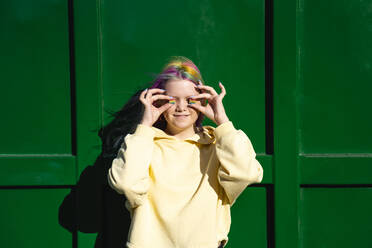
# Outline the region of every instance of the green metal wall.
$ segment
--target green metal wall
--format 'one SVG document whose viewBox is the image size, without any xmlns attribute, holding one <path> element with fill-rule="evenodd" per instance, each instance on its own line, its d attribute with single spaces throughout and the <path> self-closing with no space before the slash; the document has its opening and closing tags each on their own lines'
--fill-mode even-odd
<svg viewBox="0 0 372 248">
<path fill-rule="evenodd" d="M 182 55 L 191 58 L 199 67 L 206 82 L 218 90 L 217 82 L 222 80 L 228 93 L 224 100 L 229 118 L 250 137 L 264 170 L 264 179 L 261 184 L 248 186 L 232 209 L 232 223 L 228 247 L 324 248 L 337 247 L 372 247 L 370 210 L 372 206 L 372 126 L 370 93 L 372 89 L 372 0 L 350 1 L 322 0 L 270 0 L 230 1 L 194 0 L 178 2 L 168 0 L 159 2 L 64 0 L 15 0 L 0 3 L 1 36 L 2 110 L 0 153 L 0 218 L 4 224 L 0 231 L 0 246 L 5 247 L 113 247 L 122 247 L 125 242 L 130 219 L 124 207 L 124 199 L 107 186 L 106 173 L 110 163 L 100 156 L 100 141 L 97 130 L 111 120 L 107 112 L 118 110 L 135 91 L 147 84 L 153 73 L 158 73 L 169 56 Z"/>
</svg>

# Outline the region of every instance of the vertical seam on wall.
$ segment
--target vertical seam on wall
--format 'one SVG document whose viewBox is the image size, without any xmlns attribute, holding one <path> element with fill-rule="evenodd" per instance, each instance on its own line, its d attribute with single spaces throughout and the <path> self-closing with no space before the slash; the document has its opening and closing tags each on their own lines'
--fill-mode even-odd
<svg viewBox="0 0 372 248">
<path fill-rule="evenodd" d="M 302 154 L 302 147 L 301 124 L 301 113 L 300 109 L 302 105 L 303 99 L 303 94 L 302 96 L 303 88 L 303 81 L 302 72 L 303 74 L 302 65 L 302 58 L 303 48 L 302 44 L 303 40 L 303 20 L 304 0 L 297 0 L 296 17 L 296 87 L 295 91 L 296 97 L 296 110 L 297 114 L 296 123 L 297 129 L 296 134 L 298 141 L 298 154 Z"/>
<path fill-rule="evenodd" d="M 264 63 L 265 73 L 265 122 L 266 154 L 272 155 L 274 152 L 274 138 L 273 133 L 274 127 L 273 123 L 274 119 L 273 112 L 273 0 L 263 0 L 264 16 L 265 50 L 265 56 L 264 54 L 265 61 Z M 271 185 L 267 185 L 266 190 L 266 218 L 267 246 L 269 248 L 274 248 L 275 244 L 275 222 L 274 199 L 274 195 L 273 184 Z"/>
<path fill-rule="evenodd" d="M 69 52 L 70 60 L 69 58 L 70 66 L 70 96 L 71 118 L 71 152 L 75 157 L 75 184 L 78 179 L 77 152 L 77 107 L 76 100 L 77 102 L 76 89 L 76 75 L 75 52 L 75 47 L 74 24 L 74 15 L 73 0 L 68 0 L 67 3 L 68 26 Z M 78 244 L 77 222 L 77 215 L 76 211 L 73 211 L 73 219 L 74 225 L 72 233 L 72 248 L 77 248 Z M 71 186 L 71 191 L 73 202 L 74 209 L 77 209 L 77 198 L 74 189 L 75 186 Z"/>
<path fill-rule="evenodd" d="M 265 123 L 266 153 L 271 155 L 274 153 L 273 122 L 273 0 L 264 0 L 264 9 L 265 15 L 264 19 L 265 39 L 265 92 Z"/>
<path fill-rule="evenodd" d="M 69 77 L 70 83 L 70 106 L 71 124 L 70 122 L 71 128 L 71 154 L 75 156 L 77 155 L 77 132 L 76 103 L 76 83 L 75 74 L 76 76 L 75 69 L 75 48 L 74 44 L 75 40 L 74 35 L 74 30 L 73 7 L 73 0 L 68 0 L 67 5 L 68 29 L 69 54 L 69 71 L 70 79 Z"/>
<path fill-rule="evenodd" d="M 301 220 L 302 212 L 301 201 L 302 193 L 300 183 L 301 176 L 300 169 L 298 166 L 299 155 L 301 148 L 302 144 L 301 139 L 301 127 L 300 123 L 301 117 L 301 110 L 300 112 L 302 98 L 301 94 L 301 90 L 303 86 L 302 81 L 302 70 L 301 66 L 302 46 L 302 37 L 303 25 L 302 18 L 303 12 L 304 0 L 296 0 L 296 25 L 295 29 L 296 35 L 296 71 L 295 102 L 296 122 L 296 126 L 297 154 L 296 153 L 297 159 L 297 178 L 298 186 L 297 207 L 298 219 L 297 224 L 298 240 L 298 244 L 300 248 L 302 248 L 304 244 L 301 242 L 303 239 L 303 233 L 301 230 L 302 225 Z"/>
<path fill-rule="evenodd" d="M 97 14 L 97 31 L 98 35 L 97 39 L 98 49 L 98 76 L 99 84 L 98 82 L 99 88 L 99 92 L 100 100 L 99 98 L 101 108 L 99 112 L 99 116 L 100 120 L 99 121 L 101 125 L 102 128 L 103 126 L 104 120 L 103 115 L 104 111 L 103 82 L 103 53 L 102 49 L 103 45 L 103 31 L 102 33 L 103 25 L 101 9 L 101 8 L 103 4 L 103 0 L 97 0 L 96 2 Z"/>
<path fill-rule="evenodd" d="M 274 207 L 274 191 L 273 189 L 274 185 L 269 183 L 266 187 L 266 220 L 267 228 L 266 226 L 267 234 L 267 248 L 274 248 L 275 244 L 275 228 L 274 230 L 275 225 L 274 223 L 275 219 L 274 214 L 275 214 Z"/>
</svg>

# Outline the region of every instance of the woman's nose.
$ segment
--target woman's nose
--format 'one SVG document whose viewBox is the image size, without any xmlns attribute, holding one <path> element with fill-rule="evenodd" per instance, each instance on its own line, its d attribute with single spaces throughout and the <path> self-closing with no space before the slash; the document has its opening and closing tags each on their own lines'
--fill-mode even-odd
<svg viewBox="0 0 372 248">
<path fill-rule="evenodd" d="M 188 102 L 186 101 L 188 100 L 178 100 L 180 101 L 176 101 L 176 110 L 179 111 L 183 111 L 187 109 Z"/>
</svg>

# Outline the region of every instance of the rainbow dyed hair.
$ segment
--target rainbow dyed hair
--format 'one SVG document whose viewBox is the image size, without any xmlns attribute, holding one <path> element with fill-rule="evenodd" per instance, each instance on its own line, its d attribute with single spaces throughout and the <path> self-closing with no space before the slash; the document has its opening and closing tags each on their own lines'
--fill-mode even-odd
<svg viewBox="0 0 372 248">
<path fill-rule="evenodd" d="M 201 74 L 199 70 L 195 64 L 189 59 L 185 57 L 181 56 L 172 56 L 169 61 L 164 67 L 161 73 L 157 75 L 149 89 L 156 88 L 165 89 L 165 86 L 168 80 L 187 80 L 197 85 L 199 80 L 204 84 Z M 164 130 L 166 126 L 166 122 L 164 118 L 160 118 L 154 125 L 154 126 Z M 205 116 L 200 112 L 198 118 L 195 123 L 195 126 L 200 129 L 202 128 L 202 122 Z"/>
</svg>

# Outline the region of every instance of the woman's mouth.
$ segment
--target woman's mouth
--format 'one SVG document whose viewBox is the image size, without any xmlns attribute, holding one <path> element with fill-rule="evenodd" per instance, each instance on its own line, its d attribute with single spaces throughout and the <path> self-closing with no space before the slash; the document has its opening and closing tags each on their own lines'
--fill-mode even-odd
<svg viewBox="0 0 372 248">
<path fill-rule="evenodd" d="M 189 116 L 190 115 L 173 115 L 177 118 L 185 118 Z"/>
</svg>

